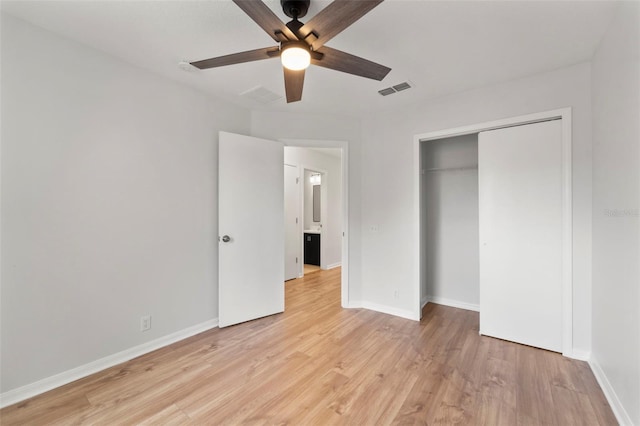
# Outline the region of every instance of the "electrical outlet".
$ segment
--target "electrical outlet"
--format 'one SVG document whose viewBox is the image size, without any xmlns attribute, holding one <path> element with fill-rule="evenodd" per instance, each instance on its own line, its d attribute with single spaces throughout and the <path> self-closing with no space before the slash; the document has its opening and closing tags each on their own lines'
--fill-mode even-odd
<svg viewBox="0 0 640 426">
<path fill-rule="evenodd" d="M 379 231 L 379 227 L 377 225 L 374 225 L 370 226 L 370 232 L 375 233 L 377 233 Z"/>
<path fill-rule="evenodd" d="M 149 315 L 145 315 L 147 316 L 142 316 L 140 319 L 140 331 L 148 331 L 151 327 L 151 316 Z"/>
</svg>

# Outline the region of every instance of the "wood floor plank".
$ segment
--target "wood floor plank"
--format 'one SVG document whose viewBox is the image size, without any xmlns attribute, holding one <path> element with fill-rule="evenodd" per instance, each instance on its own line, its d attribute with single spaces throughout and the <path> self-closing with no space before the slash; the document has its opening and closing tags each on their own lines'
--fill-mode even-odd
<svg viewBox="0 0 640 426">
<path fill-rule="evenodd" d="M 222 398 L 217 398 L 206 404 L 191 405 L 185 406 L 179 401 L 178 405 L 195 421 L 199 423 L 224 424 L 240 424 L 245 419 L 249 417 L 254 408 L 259 407 L 272 397 L 280 395 L 288 377 L 294 377 L 309 360 L 309 357 L 301 352 L 296 352 L 276 362 L 268 369 L 248 379 L 245 383 L 246 388 L 250 388 L 253 392 L 246 392 L 244 388 L 234 387 Z"/>
<path fill-rule="evenodd" d="M 334 398 L 336 391 L 342 387 L 349 379 L 345 376 L 332 370 L 330 370 L 323 375 L 315 374 L 309 374 L 296 385 L 288 388 L 286 392 L 281 393 L 279 397 L 273 398 L 267 403 L 252 413 L 251 419 L 268 419 L 270 424 L 289 424 L 294 423 L 297 418 L 301 424 L 310 424 L 309 420 L 316 417 L 321 410 L 328 410 L 328 401 Z"/>
<path fill-rule="evenodd" d="M 570 390 L 564 387 L 553 386 L 551 388 L 552 398 L 555 405 L 566 407 L 564 410 L 559 410 L 556 416 L 558 424 L 570 426 L 573 425 L 582 425 L 581 421 L 583 417 L 597 419 L 596 415 L 587 395 L 582 393 Z"/>
<path fill-rule="evenodd" d="M 546 368 L 549 352 L 527 346 L 521 345 L 517 349 L 517 389 L 516 393 L 518 424 L 548 424 L 552 425 L 559 424 L 559 410 L 550 409 L 554 404 L 551 392 L 551 371 Z"/>
<path fill-rule="evenodd" d="M 151 426 L 155 425 L 172 426 L 177 426 L 181 425 L 194 424 L 188 416 L 174 404 L 173 404 L 138 423 L 138 426 Z"/>
<path fill-rule="evenodd" d="M 615 418 L 588 365 L 550 352 L 478 335 L 478 313 L 432 304 L 425 305 L 422 321 L 416 322 L 363 309 L 344 309 L 340 307 L 340 268 L 329 271 L 320 271 L 286 283 L 285 313 L 221 329 L 213 329 L 44 394 L 0 410 L 0 423 L 4 425 L 143 424 L 195 425 L 208 424 L 375 425 L 452 424 L 487 425 L 614 425 Z"/>
</svg>

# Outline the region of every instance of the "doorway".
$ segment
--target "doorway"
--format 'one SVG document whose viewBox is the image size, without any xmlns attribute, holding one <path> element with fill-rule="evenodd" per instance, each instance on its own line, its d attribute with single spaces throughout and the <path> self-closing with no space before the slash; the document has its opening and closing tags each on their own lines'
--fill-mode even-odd
<svg viewBox="0 0 640 426">
<path fill-rule="evenodd" d="M 322 246 L 327 244 L 327 239 L 328 235 L 323 235 L 323 227 L 322 222 L 327 219 L 326 215 L 330 209 L 326 207 L 327 193 L 327 176 L 323 171 L 304 168 L 302 172 L 303 177 L 301 186 L 303 203 L 301 211 L 303 230 L 302 256 L 303 262 L 302 275 L 316 272 L 322 269 L 326 269 L 326 261 L 321 252 Z M 321 203 L 324 197 L 326 203 Z"/>
<path fill-rule="evenodd" d="M 338 206 L 331 206 L 340 196 L 341 188 L 334 183 L 330 188 L 328 178 L 333 177 L 339 184 L 340 178 L 340 152 L 331 152 L 330 156 L 318 154 L 315 150 L 307 148 L 285 148 L 285 281 L 302 277 L 307 274 L 336 267 L 341 261 L 341 252 L 335 252 L 335 248 L 340 246 L 341 235 L 336 236 L 335 228 L 342 229 Z M 327 167 L 331 172 L 319 169 L 318 164 Z M 309 166 L 300 163 L 301 159 L 315 166 Z M 328 222 L 330 228 L 322 225 Z"/>
<path fill-rule="evenodd" d="M 291 222 L 295 221 L 296 227 L 287 227 L 286 241 L 294 240 L 298 242 L 298 248 L 293 248 L 285 253 L 286 263 L 291 264 L 297 259 L 297 278 L 318 270 L 326 270 L 341 266 L 342 262 L 342 190 L 341 153 L 340 149 L 323 149 L 286 146 L 285 151 L 285 167 L 297 169 L 296 181 L 289 179 L 284 185 L 294 186 L 298 194 L 298 205 L 289 205 L 286 214 Z"/>
<path fill-rule="evenodd" d="M 291 167 L 297 167 L 297 183 L 299 194 L 299 209 L 293 220 L 298 217 L 296 240 L 300 243 L 293 256 L 289 255 L 290 259 L 298 258 L 298 277 L 304 276 L 305 238 L 305 231 L 312 233 L 311 237 L 319 240 L 319 258 L 315 262 L 322 271 L 341 267 L 341 305 L 349 308 L 348 282 L 348 147 L 346 142 L 338 141 L 304 140 L 281 140 L 285 145 L 285 163 Z M 313 187 L 316 186 L 316 209 L 314 218 Z M 307 196 L 307 206 L 305 209 L 305 192 Z M 304 190 L 305 185 L 308 189 Z"/>
</svg>

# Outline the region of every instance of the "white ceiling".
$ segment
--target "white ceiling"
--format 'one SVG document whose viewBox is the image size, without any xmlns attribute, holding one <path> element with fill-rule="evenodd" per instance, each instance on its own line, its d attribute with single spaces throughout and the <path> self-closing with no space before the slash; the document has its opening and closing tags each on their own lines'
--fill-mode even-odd
<svg viewBox="0 0 640 426">
<path fill-rule="evenodd" d="M 201 71 L 183 71 L 177 64 L 184 60 L 191 61 L 274 45 L 274 41 L 234 4 L 227 0 L 192 1 L 2 1 L 3 11 L 147 69 L 232 102 L 251 108 L 314 113 L 330 113 L 362 116 L 372 112 L 403 107 L 432 98 L 560 68 L 590 59 L 612 18 L 616 4 L 610 1 L 449 1 L 387 0 L 330 41 L 326 45 L 392 67 L 391 73 L 381 82 L 313 66 L 307 70 L 302 102 L 288 104 L 282 99 L 266 105 L 240 97 L 240 93 L 259 86 L 284 96 L 283 79 L 279 60 L 273 59 Z M 415 88 L 384 97 L 376 91 L 409 80 Z M 312 0 L 312 6 L 303 23 L 331 2 Z M 286 22 L 278 0 L 265 0 L 267 4 Z"/>
<path fill-rule="evenodd" d="M 341 158 L 342 150 L 338 148 L 307 148 L 307 149 L 336 158 Z"/>
</svg>

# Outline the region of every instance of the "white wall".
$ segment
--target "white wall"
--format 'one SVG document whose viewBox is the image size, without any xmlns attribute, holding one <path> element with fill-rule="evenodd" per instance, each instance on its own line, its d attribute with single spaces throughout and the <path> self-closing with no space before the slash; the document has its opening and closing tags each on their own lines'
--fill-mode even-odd
<svg viewBox="0 0 640 426">
<path fill-rule="evenodd" d="M 555 71 L 429 101 L 397 112 L 374 115 L 363 120 L 362 171 L 362 265 L 363 298 L 371 303 L 387 307 L 397 312 L 413 315 L 419 303 L 415 296 L 418 280 L 419 262 L 414 244 L 418 232 L 414 214 L 418 208 L 414 195 L 417 179 L 412 168 L 414 151 L 413 137 L 418 134 L 566 107 L 573 107 L 573 191 L 574 341 L 574 348 L 584 352 L 590 349 L 591 269 L 591 106 L 590 64 L 585 63 Z"/>
<path fill-rule="evenodd" d="M 312 170 L 320 170 L 326 172 L 322 177 L 322 185 L 326 190 L 326 206 L 321 210 L 327 213 L 325 218 L 321 216 L 321 223 L 323 228 L 322 241 L 322 251 L 326 259 L 321 259 L 321 264 L 329 266 L 336 266 L 341 263 L 342 251 L 342 233 L 343 229 L 342 212 L 342 168 L 341 159 L 306 148 L 286 146 L 285 151 L 285 164 L 294 164 L 300 167 L 306 167 Z M 309 229 L 311 225 L 316 226 L 320 223 L 312 221 L 312 208 L 305 207 L 305 224 L 304 229 Z M 304 176 L 304 184 L 307 189 L 305 196 L 309 195 L 308 206 L 312 207 L 312 186 L 309 181 L 310 172 Z"/>
<path fill-rule="evenodd" d="M 217 130 L 249 133 L 249 112 L 213 100 L 187 88 L 3 14 L 2 19 L 2 162 L 1 391 L 5 392 L 217 317 Z M 152 315 L 152 330 L 139 332 L 140 315 Z"/>
<path fill-rule="evenodd" d="M 593 326 L 592 361 L 604 374 L 609 384 L 604 390 L 616 395 L 620 405 L 612 404 L 617 411 L 619 422 L 640 425 L 640 212 L 640 62 L 640 3 L 630 2 L 620 5 L 616 15 L 592 61 L 593 120 Z"/>
<path fill-rule="evenodd" d="M 422 176 L 422 200 L 423 206 L 421 214 L 422 226 L 424 274 L 421 291 L 423 304 L 427 297 L 434 302 L 447 302 L 478 309 L 479 301 L 479 216 L 478 193 L 478 134 L 421 142 L 421 169 L 426 170 Z M 433 171 L 427 169 L 446 169 Z"/>
<path fill-rule="evenodd" d="M 251 115 L 251 132 L 252 136 L 274 139 L 294 139 L 324 141 L 344 141 L 348 143 L 348 191 L 349 227 L 346 231 L 346 237 L 349 243 L 349 290 L 348 299 L 350 305 L 357 305 L 362 300 L 361 275 L 361 208 L 360 190 L 361 184 L 360 178 L 361 170 L 361 131 L 360 120 L 347 117 L 262 111 L 253 111 Z M 332 146 L 319 144 L 319 148 Z"/>
</svg>

